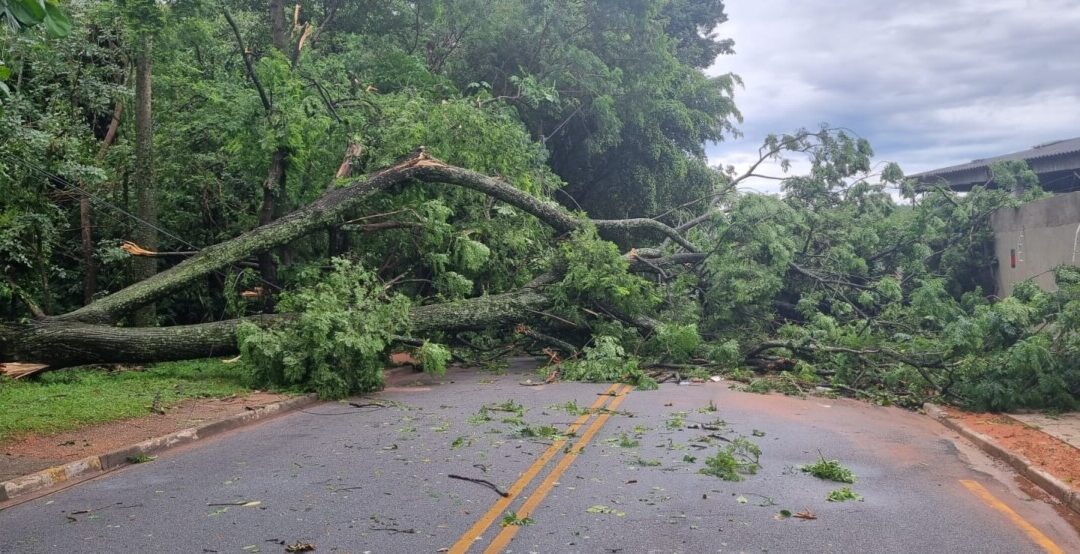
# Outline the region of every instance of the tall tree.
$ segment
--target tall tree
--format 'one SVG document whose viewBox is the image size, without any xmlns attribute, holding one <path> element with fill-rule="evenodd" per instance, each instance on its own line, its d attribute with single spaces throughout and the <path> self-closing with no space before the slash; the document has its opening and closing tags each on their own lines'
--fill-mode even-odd
<svg viewBox="0 0 1080 554">
<path fill-rule="evenodd" d="M 154 177 L 152 103 L 152 79 L 153 39 L 149 32 L 138 31 L 135 48 L 135 89 L 134 112 L 135 136 L 135 157 L 132 178 L 135 190 L 137 220 L 132 234 L 134 241 L 144 249 L 153 251 L 158 248 L 157 222 L 158 218 L 157 193 Z M 151 277 L 157 272 L 157 257 L 136 257 L 133 261 L 134 276 L 138 281 Z M 151 302 L 134 313 L 134 321 L 137 326 L 148 326 L 156 324 L 156 306 Z"/>
</svg>

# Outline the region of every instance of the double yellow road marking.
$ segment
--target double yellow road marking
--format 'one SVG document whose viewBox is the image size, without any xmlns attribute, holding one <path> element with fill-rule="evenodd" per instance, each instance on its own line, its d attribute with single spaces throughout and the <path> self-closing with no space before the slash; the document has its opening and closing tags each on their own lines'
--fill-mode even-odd
<svg viewBox="0 0 1080 554">
<path fill-rule="evenodd" d="M 464 554 L 500 516 L 541 471 L 564 447 L 568 440 L 562 439 L 554 442 L 509 488 L 507 497 L 501 498 L 470 527 L 449 550 L 449 554 Z M 582 450 L 610 417 L 610 413 L 601 413 L 594 420 L 516 513 L 521 518 L 527 517 L 535 509 Z M 610 400 L 607 410 L 615 410 L 632 388 L 630 385 L 613 384 L 591 405 L 588 413 L 579 416 L 565 431 L 566 436 L 573 434 Z M 501 552 L 509 543 L 518 530 L 518 526 L 505 526 L 485 551 L 485 553 Z"/>
</svg>

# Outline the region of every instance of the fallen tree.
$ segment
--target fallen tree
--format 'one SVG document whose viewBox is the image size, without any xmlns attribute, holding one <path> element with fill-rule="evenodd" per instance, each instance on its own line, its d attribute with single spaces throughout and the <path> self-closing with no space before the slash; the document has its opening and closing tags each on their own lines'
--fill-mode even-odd
<svg viewBox="0 0 1080 554">
<path fill-rule="evenodd" d="M 993 303 L 978 288 L 990 238 L 989 217 L 997 208 L 1018 204 L 1009 191 L 977 189 L 962 198 L 942 188 L 923 193 L 913 207 L 898 207 L 884 188 L 889 181 L 907 187 L 899 177 L 869 186 L 864 161 L 852 162 L 850 140 L 819 144 L 810 176 L 785 180 L 785 198 L 733 193 L 720 203 L 709 197 L 669 225 L 660 219 L 591 220 L 493 177 L 444 163 L 421 150 L 397 164 L 331 189 L 308 206 L 222 243 L 197 251 L 170 269 L 67 314 L 48 317 L 32 307 L 30 320 L 0 325 L 0 359 L 45 363 L 51 370 L 86 363 L 145 362 L 242 353 L 265 376 L 294 374 L 288 381 L 339 396 L 377 385 L 377 359 L 390 344 L 409 345 L 434 368 L 452 356 L 437 342 L 466 345 L 464 350 L 505 355 L 522 339 L 542 345 L 567 376 L 591 380 L 622 379 L 648 384 L 640 368 L 649 362 L 691 373 L 726 370 L 761 391 L 773 387 L 759 376 L 776 375 L 779 388 L 798 394 L 822 385 L 878 401 L 915 405 L 931 397 L 993 410 L 1021 406 L 1073 406 L 1080 391 L 1076 311 L 1080 309 L 1080 281 L 1073 272 L 1059 272 L 1060 291 L 1051 295 L 1020 286 L 1016 297 Z M 354 216 L 375 198 L 405 198 L 417 188 L 478 192 L 474 205 L 511 207 L 545 224 L 555 235 L 532 234 L 545 242 L 538 260 L 503 259 L 507 271 L 533 279 L 516 287 L 457 298 L 434 286 L 432 276 L 401 262 L 402 254 L 383 247 L 370 250 L 393 261 L 393 279 L 359 263 L 329 272 L 319 268 L 294 292 L 283 293 L 282 312 L 198 324 L 153 328 L 121 327 L 114 323 L 145 303 L 157 301 L 223 269 L 250 264 L 251 258 L 329 228 L 349 227 L 370 237 L 392 232 L 414 237 L 418 255 L 440 256 L 432 265 L 456 257 L 460 266 L 471 267 L 470 255 L 487 256 L 487 247 L 468 238 L 473 221 L 462 221 L 455 236 L 466 248 L 442 246 L 444 252 L 425 252 L 419 233 L 446 223 L 446 208 L 432 219 L 418 206 L 395 204 L 373 215 Z M 651 236 L 656 247 L 621 249 L 596 233 L 613 232 L 618 238 Z M 351 359 L 366 368 L 326 388 L 328 367 L 349 367 Z M 322 351 L 311 363 L 314 386 L 296 376 L 297 356 Z M 365 332 L 364 310 L 381 311 L 386 303 L 396 315 Z M 340 271 L 364 273 L 361 282 L 319 288 L 320 278 L 339 278 Z M 372 222 L 370 218 L 409 215 L 416 219 Z M 364 291 L 363 304 L 349 295 L 352 289 Z M 405 296 L 394 290 L 408 283 L 416 284 Z M 312 330 L 307 342 L 285 342 Z M 806 152 L 806 142 L 780 140 Z M 333 344 L 337 331 L 343 332 L 341 350 Z"/>
<path fill-rule="evenodd" d="M 151 328 L 118 327 L 111 323 L 130 313 L 212 273 L 341 222 L 373 193 L 413 182 L 451 184 L 477 191 L 530 213 L 559 232 L 567 232 L 590 225 L 602 230 L 644 230 L 658 233 L 680 245 L 687 253 L 662 256 L 657 250 L 627 257 L 637 271 L 663 271 L 663 267 L 698 263 L 706 257 L 673 228 L 653 219 L 593 220 L 572 215 L 556 203 L 538 199 L 498 179 L 440 162 L 421 148 L 403 162 L 329 191 L 310 205 L 235 238 L 204 249 L 171 268 L 67 314 L 38 317 L 25 323 L 0 325 L 0 359 L 44 363 L 54 368 L 93 363 L 147 362 L 231 354 L 237 352 L 236 329 L 241 319 L 199 324 Z M 415 307 L 411 316 L 412 329 L 419 334 L 481 328 L 499 324 L 511 325 L 526 320 L 552 303 L 542 292 L 546 279 L 540 279 L 516 292 Z M 268 325 L 284 316 L 266 315 L 246 320 Z"/>
</svg>

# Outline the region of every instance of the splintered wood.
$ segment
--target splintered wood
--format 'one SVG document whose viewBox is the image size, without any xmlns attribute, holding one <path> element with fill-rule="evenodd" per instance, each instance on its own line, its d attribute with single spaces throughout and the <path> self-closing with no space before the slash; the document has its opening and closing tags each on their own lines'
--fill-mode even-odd
<svg viewBox="0 0 1080 554">
<path fill-rule="evenodd" d="M 43 364 L 21 363 L 13 362 L 8 362 L 4 363 L 0 363 L 0 374 L 14 379 L 18 379 L 38 373 L 49 366 Z"/>
</svg>

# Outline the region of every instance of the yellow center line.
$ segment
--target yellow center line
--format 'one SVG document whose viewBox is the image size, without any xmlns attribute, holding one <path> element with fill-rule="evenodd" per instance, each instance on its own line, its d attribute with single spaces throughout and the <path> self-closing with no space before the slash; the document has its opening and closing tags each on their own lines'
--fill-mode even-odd
<svg viewBox="0 0 1080 554">
<path fill-rule="evenodd" d="M 449 554 L 465 554 L 473 543 L 485 532 L 547 464 L 560 450 L 566 442 L 566 438 L 554 442 L 511 486 L 507 491 L 508 496 L 501 498 L 463 534 L 449 550 Z M 564 434 L 568 435 L 575 432 L 605 404 L 612 398 L 620 384 L 615 383 L 599 396 L 590 407 L 587 413 L 580 416 L 571 424 L 567 428 Z"/>
<path fill-rule="evenodd" d="M 1030 523 L 997 498 L 978 482 L 970 480 L 959 480 L 962 485 L 991 507 L 1003 513 L 1038 545 L 1049 554 L 1065 554 L 1063 550 Z"/>
<path fill-rule="evenodd" d="M 545 478 L 516 513 L 519 518 L 527 517 L 534 511 L 556 484 L 561 476 L 569 467 L 586 445 L 610 417 L 610 413 L 604 413 L 597 417 L 576 443 L 570 452 L 565 455 Z M 485 550 L 484 554 L 495 554 L 503 551 L 517 533 L 519 526 L 513 525 L 508 525 L 500 532 Z M 626 385 L 608 407 L 608 410 L 614 411 L 633 387 Z"/>
</svg>

